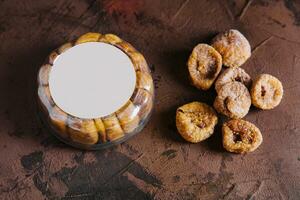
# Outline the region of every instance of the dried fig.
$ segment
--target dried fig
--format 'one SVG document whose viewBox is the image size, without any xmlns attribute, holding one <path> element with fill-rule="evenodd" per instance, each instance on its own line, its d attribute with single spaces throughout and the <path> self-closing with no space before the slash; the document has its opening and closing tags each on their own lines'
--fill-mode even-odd
<svg viewBox="0 0 300 200">
<path fill-rule="evenodd" d="M 214 103 L 214 107 L 218 112 L 223 114 L 230 118 L 243 118 L 248 112 L 250 108 L 251 104 L 251 98 L 248 90 L 242 83 L 234 81 L 226 84 L 219 90 L 218 95 L 215 100 Z"/>
<path fill-rule="evenodd" d="M 252 81 L 250 76 L 241 68 L 228 68 L 219 76 L 215 83 L 215 88 L 217 92 L 221 89 L 221 87 L 227 83 L 235 81 L 243 83 L 247 88 L 250 88 Z"/>
<path fill-rule="evenodd" d="M 283 87 L 281 82 L 275 77 L 271 75 L 267 74 L 263 74 L 259 76 L 258 76 L 254 82 L 251 89 L 251 96 L 253 105 L 257 107 L 265 110 L 272 109 L 279 105 L 282 99 L 283 95 Z"/>
<path fill-rule="evenodd" d="M 97 42 L 99 40 L 102 35 L 99 33 L 93 33 L 89 32 L 91 33 L 87 33 L 81 36 L 76 40 L 75 45 L 82 44 L 80 43 L 93 42 Z"/>
<path fill-rule="evenodd" d="M 193 102 L 182 106 L 177 109 L 176 116 L 176 124 L 178 131 L 184 139 L 188 141 L 193 143 L 197 143 L 206 139 L 212 135 L 214 131 L 214 128 L 218 121 L 217 116 L 213 108 L 212 108 L 206 104 L 199 102 Z"/>
<path fill-rule="evenodd" d="M 212 41 L 212 46 L 222 55 L 223 63 L 225 66 L 232 67 L 238 67 L 245 63 L 247 59 L 251 56 L 251 49 L 250 45 L 248 41 L 243 34 L 236 30 L 231 29 L 231 30 L 218 34 Z"/>
<path fill-rule="evenodd" d="M 227 122 L 223 124 L 222 129 L 223 141 L 223 145 L 226 150 L 230 152 L 241 153 L 251 152 L 258 148 L 262 142 L 263 140 L 262 135 L 259 129 L 253 124 L 247 121 L 239 119 L 235 119 Z"/>
<path fill-rule="evenodd" d="M 115 114 L 113 114 L 102 118 L 102 121 L 105 127 L 106 132 L 107 136 L 107 138 L 109 141 L 113 141 L 118 139 L 124 136 L 124 132 L 120 124 L 118 119 Z"/>
<path fill-rule="evenodd" d="M 68 131 L 71 139 L 75 142 L 82 144 L 86 144 L 90 145 L 94 144 L 98 142 L 98 132 L 94 122 L 94 120 L 88 119 L 82 119 L 70 116 L 69 118 L 68 116 Z"/>
<path fill-rule="evenodd" d="M 188 63 L 187 63 L 191 81 L 193 85 L 199 89 L 206 90 L 208 90 L 211 86 L 215 80 L 221 70 L 222 66 L 222 59 L 220 54 L 212 47 L 206 44 L 199 44 L 193 49 L 192 53 L 189 58 Z"/>
<path fill-rule="evenodd" d="M 118 119 L 121 126 L 125 133 L 130 133 L 134 131 L 138 126 L 139 122 L 140 122 L 138 114 L 139 109 L 130 101 L 128 101 L 123 107 L 116 112 L 116 115 Z"/>
</svg>

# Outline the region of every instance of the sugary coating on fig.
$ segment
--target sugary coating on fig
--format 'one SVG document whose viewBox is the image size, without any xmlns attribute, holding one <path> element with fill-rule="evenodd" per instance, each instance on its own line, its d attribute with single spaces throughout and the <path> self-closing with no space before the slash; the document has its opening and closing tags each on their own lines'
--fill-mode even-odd
<svg viewBox="0 0 300 200">
<path fill-rule="evenodd" d="M 257 77 L 253 83 L 251 90 L 251 96 L 253 105 L 257 107 L 265 110 L 272 109 L 279 105 L 282 99 L 283 95 L 283 87 L 281 82 L 275 77 L 271 75 L 267 74 L 262 74 Z"/>
<path fill-rule="evenodd" d="M 176 116 L 176 125 L 177 129 L 180 134 L 185 140 L 193 143 L 197 143 L 202 141 L 208 138 L 213 134 L 215 125 L 217 124 L 218 120 L 217 116 L 213 108 L 204 103 L 198 102 L 193 102 L 182 106 L 177 109 Z"/>
<path fill-rule="evenodd" d="M 223 146 L 227 151 L 237 153 L 244 153 L 251 152 L 258 148 L 262 142 L 263 140 L 262 135 L 259 129 L 253 124 L 247 121 L 240 119 L 235 119 L 227 122 L 223 124 L 222 128 L 223 142 Z"/>
<path fill-rule="evenodd" d="M 221 87 L 227 83 L 235 81 L 240 82 L 246 86 L 248 88 L 250 88 L 252 82 L 251 78 L 249 74 L 245 72 L 245 70 L 241 68 L 229 68 L 222 72 L 221 74 L 218 78 L 215 83 L 215 88 L 217 92 L 221 89 Z"/>
<path fill-rule="evenodd" d="M 220 113 L 227 116 L 227 117 L 236 119 L 237 118 L 243 118 L 249 111 L 251 104 L 251 98 L 248 90 L 242 83 L 234 81 L 226 84 L 220 89 L 216 98 L 214 102 L 214 108 Z"/>
<path fill-rule="evenodd" d="M 251 48 L 249 43 L 245 36 L 237 30 L 235 30 L 231 29 L 231 30 L 218 34 L 212 41 L 212 45 L 222 56 L 223 61 L 223 65 L 227 66 L 228 67 L 238 67 L 245 63 L 247 59 L 251 56 Z"/>
<path fill-rule="evenodd" d="M 193 85 L 199 89 L 204 90 L 208 90 L 212 85 L 221 70 L 222 66 L 222 59 L 220 54 L 212 47 L 206 44 L 198 44 L 193 50 L 189 58 L 188 63 L 187 62 L 190 78 L 190 79 Z"/>
</svg>

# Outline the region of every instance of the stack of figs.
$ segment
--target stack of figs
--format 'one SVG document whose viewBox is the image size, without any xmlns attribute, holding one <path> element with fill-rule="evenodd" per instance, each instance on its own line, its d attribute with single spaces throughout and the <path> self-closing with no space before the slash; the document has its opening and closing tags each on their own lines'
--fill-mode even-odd
<svg viewBox="0 0 300 200">
<path fill-rule="evenodd" d="M 143 55 L 136 50 L 133 46 L 113 34 L 87 33 L 78 38 L 75 42 L 70 42 L 63 45 L 49 55 L 44 65 L 41 66 L 38 76 L 38 98 L 42 113 L 42 117 L 52 129 L 54 134 L 60 139 L 65 142 L 76 147 L 88 149 L 97 149 L 109 146 L 123 141 L 141 130 L 146 123 L 152 111 L 154 98 L 154 86 L 150 70 Z M 110 115 L 99 118 L 87 119 L 78 118 L 67 113 L 57 106 L 53 100 L 49 87 L 49 75 L 56 58 L 72 47 L 87 42 L 103 42 L 114 46 L 122 50 L 132 61 L 136 74 L 136 83 L 134 91 L 131 97 L 125 105 Z"/>
</svg>

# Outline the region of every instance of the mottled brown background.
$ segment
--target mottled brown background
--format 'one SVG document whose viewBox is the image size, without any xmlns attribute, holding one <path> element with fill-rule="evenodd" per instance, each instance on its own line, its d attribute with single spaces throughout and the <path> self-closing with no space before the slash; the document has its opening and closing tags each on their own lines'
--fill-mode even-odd
<svg viewBox="0 0 300 200">
<path fill-rule="evenodd" d="M 300 1 L 296 0 L 200 0 L 103 0 L 0 0 L 0 159 L 0 199 L 144 199 L 291 199 L 296 200 L 300 199 L 300 42 Z M 36 117 L 35 97 L 36 93 L 35 83 L 37 70 L 49 52 L 63 43 L 89 31 L 117 34 L 131 43 L 144 54 L 153 72 L 157 95 L 154 113 L 149 123 L 142 132 L 123 144 L 107 150 L 90 152 L 77 150 L 66 146 L 53 137 Z M 190 144 L 183 141 L 177 134 L 174 122 L 175 108 L 180 105 L 195 100 L 211 103 L 216 93 L 212 90 L 203 93 L 189 85 L 185 64 L 192 47 L 201 42 L 208 42 L 216 33 L 230 28 L 237 28 L 248 38 L 252 46 L 253 55 L 243 67 L 253 76 L 262 73 L 270 73 L 282 80 L 285 91 L 283 100 L 279 107 L 270 111 L 260 111 L 253 108 L 246 118 L 257 125 L 263 133 L 264 141 L 259 150 L 247 155 L 238 155 L 227 153 L 222 149 L 220 127 L 210 139 L 199 144 Z"/>
</svg>

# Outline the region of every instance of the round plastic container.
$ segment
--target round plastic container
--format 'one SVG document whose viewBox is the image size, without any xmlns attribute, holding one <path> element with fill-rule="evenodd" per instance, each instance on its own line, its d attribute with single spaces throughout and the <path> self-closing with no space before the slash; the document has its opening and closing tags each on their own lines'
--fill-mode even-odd
<svg viewBox="0 0 300 200">
<path fill-rule="evenodd" d="M 51 129 L 51 132 L 62 141 L 77 148 L 90 149 L 100 149 L 114 145 L 122 142 L 141 131 L 146 124 L 151 114 L 153 108 L 154 94 L 154 87 L 151 73 L 144 57 L 133 46 L 112 34 L 87 33 L 78 38 L 75 42 L 66 43 L 51 53 L 39 70 L 38 75 L 38 100 L 43 120 L 45 120 Z"/>
</svg>

